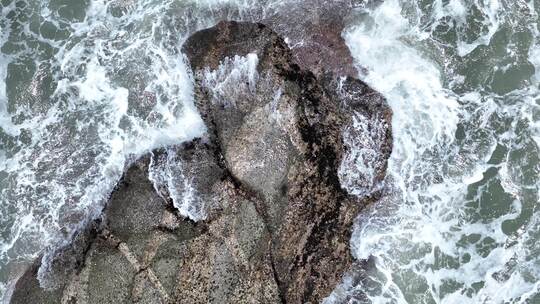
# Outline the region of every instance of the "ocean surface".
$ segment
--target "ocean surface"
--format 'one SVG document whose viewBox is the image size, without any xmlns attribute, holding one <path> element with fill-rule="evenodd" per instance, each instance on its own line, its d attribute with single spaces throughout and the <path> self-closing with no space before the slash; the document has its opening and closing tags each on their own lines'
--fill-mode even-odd
<svg viewBox="0 0 540 304">
<path fill-rule="evenodd" d="M 382 199 L 359 216 L 353 232 L 351 251 L 364 267 L 346 278 L 325 303 L 540 303 L 540 210 L 539 206 L 540 154 L 540 0 L 370 0 L 351 11 L 343 34 L 363 79 L 386 97 L 393 110 L 394 149 L 390 161 Z M 129 163 L 153 149 L 185 141 L 204 134 L 205 127 L 193 104 L 193 79 L 181 51 L 182 42 L 194 31 L 214 25 L 219 19 L 258 20 L 287 9 L 290 4 L 313 5 L 314 1 L 279 0 L 0 0 L 0 297 L 7 291 L 14 277 L 37 256 L 43 255 L 44 263 L 39 276 L 46 279 L 47 257 L 53 249 L 63 245 L 81 225 L 98 216 L 107 198 Z M 191 193 L 172 192 L 175 206 L 186 216 L 196 220 L 203 218 Z M 156 182 L 174 184 L 177 177 L 167 172 L 182 164 L 170 164 L 151 171 Z M 353 191 L 361 196 L 365 189 Z"/>
</svg>

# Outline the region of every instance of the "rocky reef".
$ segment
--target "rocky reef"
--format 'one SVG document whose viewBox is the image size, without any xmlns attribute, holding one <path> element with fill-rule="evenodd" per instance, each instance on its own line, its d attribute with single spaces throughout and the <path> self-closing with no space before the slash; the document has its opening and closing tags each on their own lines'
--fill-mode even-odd
<svg viewBox="0 0 540 304">
<path fill-rule="evenodd" d="M 330 51 L 314 46 L 312 54 L 305 49 L 291 50 L 283 38 L 265 24 L 224 21 L 211 28 L 196 32 L 185 42 L 183 50 L 192 68 L 195 82 L 195 103 L 208 129 L 207 137 L 154 151 L 129 166 L 99 218 L 76 236 L 71 245 L 60 250 L 49 266 L 48 275 L 52 289 L 43 289 L 38 280 L 39 260 L 23 274 L 15 284 L 10 303 L 318 303 L 330 294 L 353 264 L 349 243 L 353 221 L 362 208 L 377 198 L 378 186 L 384 177 L 392 145 L 390 121 L 392 114 L 383 97 L 355 77 L 350 54 L 339 36 L 319 35 Z M 159 182 L 158 171 L 172 161 L 181 164 L 178 189 L 191 201 L 186 210 L 179 210 L 172 198 L 170 185 Z"/>
</svg>

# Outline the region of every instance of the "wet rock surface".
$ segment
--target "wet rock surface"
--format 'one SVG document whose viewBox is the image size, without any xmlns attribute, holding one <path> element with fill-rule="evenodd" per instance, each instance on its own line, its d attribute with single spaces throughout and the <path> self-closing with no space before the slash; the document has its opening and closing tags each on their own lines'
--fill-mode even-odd
<svg viewBox="0 0 540 304">
<path fill-rule="evenodd" d="M 336 0 L 332 1 L 320 0 L 312 0 L 308 6 L 304 2 L 291 3 L 285 8 L 274 14 L 267 16 L 262 22 L 269 26 L 286 39 L 287 43 L 291 49 L 292 55 L 295 61 L 302 69 L 309 70 L 316 74 L 330 73 L 336 76 L 346 76 L 355 77 L 359 74 L 353 64 L 353 58 L 341 34 L 349 20 L 349 15 L 354 9 L 366 5 L 366 0 Z"/>
<path fill-rule="evenodd" d="M 377 197 L 377 185 L 383 180 L 388 157 L 391 151 L 390 110 L 381 96 L 356 78 L 340 78 L 347 74 L 348 62 L 307 70 L 325 64 L 309 58 L 301 59 L 291 51 L 284 39 L 267 26 L 257 23 L 221 22 L 214 27 L 195 33 L 185 43 L 184 50 L 193 70 L 195 79 L 196 105 L 208 128 L 207 137 L 153 152 L 131 165 L 113 193 L 99 220 L 84 234 L 89 236 L 81 254 L 70 264 L 56 263 L 57 268 L 69 267 L 71 271 L 64 271 L 66 279 L 55 291 L 42 290 L 36 278 L 38 262 L 17 281 L 10 303 L 319 303 L 330 294 L 353 264 L 349 243 L 352 223 L 359 211 Z M 170 161 L 181 162 L 182 173 L 181 187 L 173 187 L 194 194 L 201 219 L 196 222 L 184 217 L 171 198 L 171 184 L 156 185 L 153 170 Z M 374 174 L 365 177 L 360 171 L 354 178 L 347 176 L 371 164 Z M 351 193 L 345 184 L 366 189 L 365 193 Z M 357 156 L 353 150 L 362 148 L 373 152 Z M 355 142 L 351 138 L 369 138 L 374 140 Z M 365 129 L 354 127 L 360 122 L 364 123 Z M 65 254 L 58 257 L 59 262 L 67 258 Z"/>
</svg>

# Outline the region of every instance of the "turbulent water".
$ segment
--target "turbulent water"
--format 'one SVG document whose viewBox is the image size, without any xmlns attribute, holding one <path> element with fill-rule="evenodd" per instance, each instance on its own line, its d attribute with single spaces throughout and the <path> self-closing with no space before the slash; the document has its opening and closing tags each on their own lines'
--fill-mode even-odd
<svg viewBox="0 0 540 304">
<path fill-rule="evenodd" d="M 331 303 L 540 303 L 540 212 L 538 208 L 540 119 L 540 1 L 509 0 L 388 0 L 367 2 L 351 12 L 350 21 L 343 34 L 364 80 L 385 95 L 393 110 L 394 151 L 391 157 L 382 200 L 359 217 L 353 233 L 351 251 L 364 267 L 346 278 L 327 300 Z M 50 0 L 44 1 L 0 0 L 0 281 L 4 290 L 20 269 L 35 257 L 65 243 L 81 224 L 97 215 L 128 162 L 155 148 L 188 140 L 206 131 L 193 105 L 193 79 L 180 51 L 183 40 L 195 30 L 211 26 L 221 19 L 259 20 L 302 1 L 152 0 Z M 192 206 L 197 200 L 184 190 L 173 194 L 178 210 L 195 220 L 205 217 Z M 154 167 L 153 178 L 165 184 L 179 164 L 169 159 L 166 168 Z M 352 192 L 362 195 L 364 188 Z"/>
</svg>

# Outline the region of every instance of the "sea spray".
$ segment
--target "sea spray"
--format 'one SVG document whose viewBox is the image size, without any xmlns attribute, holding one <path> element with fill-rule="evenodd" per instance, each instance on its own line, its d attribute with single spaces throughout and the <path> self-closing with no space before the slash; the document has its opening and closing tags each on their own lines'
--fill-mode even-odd
<svg viewBox="0 0 540 304">
<path fill-rule="evenodd" d="M 465 0 L 399 1 L 363 1 L 347 20 L 351 25 L 343 34 L 354 56 L 362 78 L 386 96 L 394 111 L 394 149 L 381 199 L 360 216 L 352 238 L 352 252 L 365 267 L 357 273 L 361 281 L 349 276 L 328 301 L 354 298 L 361 303 L 427 303 L 538 302 L 540 225 L 538 219 L 539 91 L 538 10 L 533 1 Z M 76 229 L 98 214 L 126 166 L 143 153 L 202 135 L 205 129 L 193 105 L 193 81 L 180 50 L 184 38 L 196 30 L 211 26 L 222 19 L 259 21 L 300 1 L 209 0 L 203 1 L 72 1 L 61 6 L 57 1 L 3 1 L 0 9 L 0 234 L 0 282 L 6 282 L 48 246 L 49 250 L 67 243 Z M 188 217 L 202 219 L 195 196 L 189 194 L 189 180 L 177 194 L 176 207 Z M 358 137 L 349 137 L 350 163 L 363 170 L 367 156 Z M 361 196 L 373 190 L 371 182 L 348 191 Z M 355 176 L 342 170 L 341 179 L 350 186 L 355 184 Z M 183 169 L 172 157 L 165 162 L 168 170 Z M 370 182 L 369 168 L 356 177 Z"/>
<path fill-rule="evenodd" d="M 362 303 L 530 303 L 538 300 L 538 260 L 532 240 L 538 237 L 537 213 L 539 164 L 537 139 L 538 109 L 538 85 L 529 67 L 537 59 L 522 54 L 531 53 L 526 46 L 535 42 L 538 36 L 534 17 L 537 13 L 533 3 L 497 1 L 460 1 L 420 3 L 392 0 L 358 12 L 358 20 L 343 34 L 358 65 L 364 73 L 362 78 L 385 95 L 393 109 L 394 151 L 389 163 L 389 185 L 382 199 L 359 217 L 352 239 L 353 255 L 366 262 L 362 279 L 355 280 L 355 274 L 351 274 L 326 302 L 339 302 L 355 299 Z M 491 71 L 487 62 L 495 64 Z M 526 47 L 516 48 L 516 43 Z"/>
</svg>

